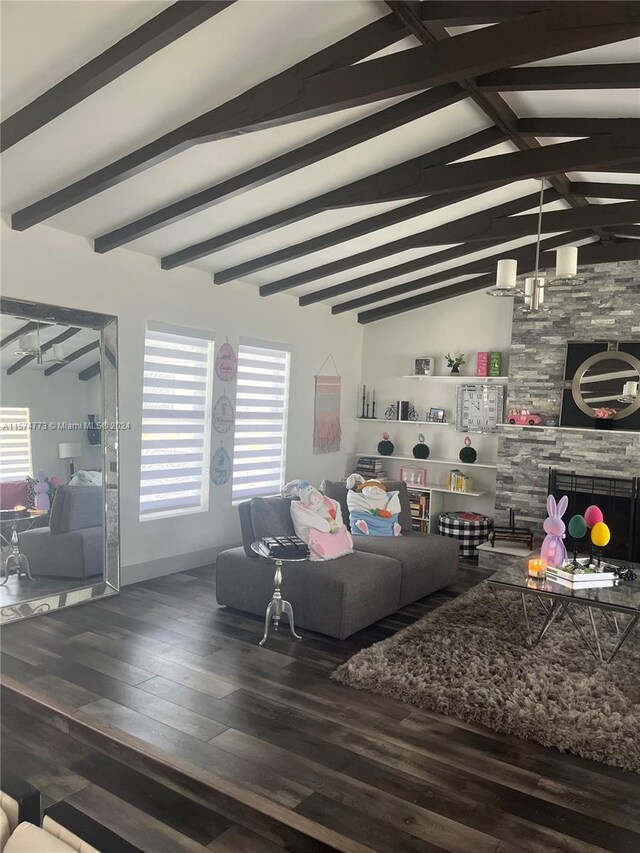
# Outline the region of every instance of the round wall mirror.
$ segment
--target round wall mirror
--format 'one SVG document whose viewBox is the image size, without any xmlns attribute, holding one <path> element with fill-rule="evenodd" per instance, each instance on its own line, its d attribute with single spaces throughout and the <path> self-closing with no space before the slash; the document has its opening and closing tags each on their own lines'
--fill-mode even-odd
<svg viewBox="0 0 640 853">
<path fill-rule="evenodd" d="M 596 354 L 585 360 L 576 370 L 572 385 L 572 395 L 577 406 L 590 417 L 594 417 L 597 410 L 601 408 L 614 409 L 613 419 L 622 419 L 636 412 L 640 407 L 640 360 L 629 354 L 617 351 L 609 351 Z"/>
</svg>

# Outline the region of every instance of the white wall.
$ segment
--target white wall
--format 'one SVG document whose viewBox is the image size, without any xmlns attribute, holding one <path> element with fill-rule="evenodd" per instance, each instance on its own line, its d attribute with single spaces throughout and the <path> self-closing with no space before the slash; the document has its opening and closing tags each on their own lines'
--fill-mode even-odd
<svg viewBox="0 0 640 853">
<path fill-rule="evenodd" d="M 210 512 L 156 521 L 139 522 L 138 503 L 143 354 L 146 319 L 216 331 L 216 349 L 226 337 L 235 346 L 240 335 L 293 344 L 286 478 L 303 477 L 317 483 L 324 477 L 342 477 L 349 452 L 355 451 L 356 423 L 349 417 L 360 379 L 362 331 L 352 316 L 331 317 L 326 305 L 300 309 L 295 298 L 285 295 L 263 299 L 254 286 L 238 282 L 214 287 L 208 274 L 185 268 L 163 273 L 157 260 L 122 248 L 104 255 L 95 254 L 87 240 L 43 225 L 22 233 L 15 232 L 2 222 L 2 295 L 118 315 L 119 348 L 119 420 L 131 422 L 131 430 L 120 434 L 122 579 L 123 583 L 202 564 L 221 546 L 240 541 L 237 511 L 231 504 L 231 485 L 211 488 Z M 321 456 L 312 455 L 314 376 L 330 351 L 342 375 L 343 433 L 341 453 Z"/>
<path fill-rule="evenodd" d="M 453 355 L 464 353 L 467 363 L 460 372 L 474 377 L 477 351 L 498 351 L 507 354 L 510 346 L 513 303 L 511 299 L 494 299 L 481 292 L 458 297 L 364 326 L 363 355 L 363 382 L 371 389 L 375 388 L 378 401 L 376 415 L 382 418 L 389 403 L 402 399 L 412 402 L 423 421 L 429 407 L 444 407 L 449 421 L 455 421 L 455 383 L 404 380 L 399 377 L 413 372 L 413 358 L 421 356 L 436 357 L 435 373 L 449 374 L 444 357 L 449 352 Z M 395 455 L 410 456 L 419 432 L 424 433 L 433 458 L 457 460 L 465 436 L 453 428 L 374 423 L 359 423 L 357 452 L 374 452 L 384 430 L 388 431 L 395 446 Z M 477 499 L 445 495 L 444 508 L 475 511 L 492 514 L 494 507 L 495 473 L 492 469 L 471 469 L 475 491 L 489 490 L 492 494 Z M 471 434 L 472 443 L 478 452 L 478 462 L 496 462 L 497 437 L 491 435 Z M 446 480 L 449 468 L 442 465 L 427 465 L 428 482 L 434 483 Z M 395 474 L 401 464 L 389 460 L 385 464 L 389 474 Z M 356 398 L 351 402 L 351 412 L 356 413 Z M 508 372 L 508 358 L 503 364 L 503 374 Z M 362 409 L 358 401 L 358 415 Z"/>
<path fill-rule="evenodd" d="M 28 366 L 8 376 L 4 370 L 1 378 L 0 395 L 2 406 L 29 407 L 31 421 L 44 422 L 84 424 L 89 413 L 94 413 L 100 421 L 100 403 L 96 409 L 96 399 L 99 399 L 101 383 L 99 376 L 85 381 L 78 380 L 77 371 L 71 366 L 48 376 L 44 376 L 44 367 L 34 367 Z M 74 460 L 76 470 L 83 468 L 101 468 L 101 448 L 89 445 L 86 431 L 47 429 L 31 430 L 33 477 L 41 468 L 47 476 L 57 475 L 63 483 L 68 481 L 69 461 L 58 458 L 58 442 L 76 442 L 82 444 L 82 456 Z"/>
</svg>

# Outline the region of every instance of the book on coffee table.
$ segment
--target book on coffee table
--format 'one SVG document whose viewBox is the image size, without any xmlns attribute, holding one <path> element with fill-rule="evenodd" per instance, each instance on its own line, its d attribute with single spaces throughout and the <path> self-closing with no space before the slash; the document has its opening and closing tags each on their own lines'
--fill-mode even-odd
<svg viewBox="0 0 640 853">
<path fill-rule="evenodd" d="M 578 573 L 571 571 L 569 566 L 566 566 L 561 569 L 552 567 L 547 567 L 547 577 L 551 580 L 577 587 L 586 588 L 592 586 L 597 586 L 612 585 L 619 577 L 612 571 L 587 571 Z"/>
</svg>

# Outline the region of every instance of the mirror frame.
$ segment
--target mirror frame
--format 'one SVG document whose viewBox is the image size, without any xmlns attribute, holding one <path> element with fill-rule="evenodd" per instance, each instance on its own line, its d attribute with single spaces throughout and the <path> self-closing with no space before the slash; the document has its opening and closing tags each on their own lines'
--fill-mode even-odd
<svg viewBox="0 0 640 853">
<path fill-rule="evenodd" d="M 3 297 L 0 300 L 0 313 L 31 320 L 47 321 L 70 326 L 75 325 L 100 331 L 100 367 L 102 382 L 102 421 L 110 427 L 103 431 L 102 442 L 102 458 L 104 509 L 103 524 L 104 573 L 101 581 L 91 584 L 79 585 L 75 588 L 43 596 L 35 595 L 30 599 L 0 608 L 0 624 L 5 624 L 105 597 L 118 594 L 120 589 L 119 481 L 118 438 L 117 425 L 119 421 L 118 396 L 118 357 L 117 316 Z"/>
<path fill-rule="evenodd" d="M 576 406 L 584 413 L 593 418 L 596 411 L 584 401 L 580 391 L 581 383 L 587 371 L 600 362 L 617 358 L 636 370 L 640 378 L 640 361 L 631 354 L 618 350 L 607 350 L 593 355 L 586 359 L 576 370 L 571 384 L 572 395 Z M 616 413 L 612 420 L 621 420 L 633 414 L 640 409 L 640 393 L 635 401 L 624 409 Z"/>
</svg>

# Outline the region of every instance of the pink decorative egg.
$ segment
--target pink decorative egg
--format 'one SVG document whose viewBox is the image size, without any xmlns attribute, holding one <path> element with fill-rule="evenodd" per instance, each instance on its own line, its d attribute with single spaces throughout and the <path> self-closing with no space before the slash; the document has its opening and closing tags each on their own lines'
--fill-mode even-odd
<svg viewBox="0 0 640 853">
<path fill-rule="evenodd" d="M 603 522 L 603 514 L 599 507 L 592 505 L 585 510 L 584 517 L 588 528 L 593 528 L 597 524 Z"/>
</svg>

